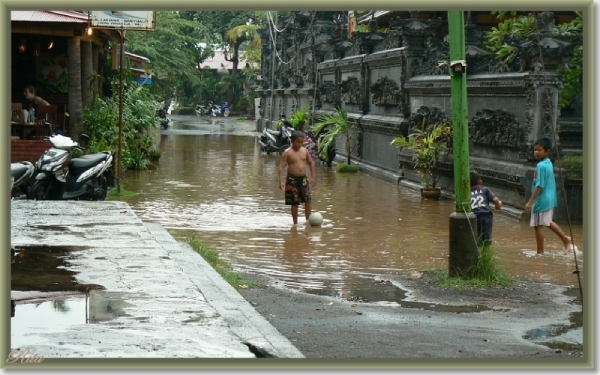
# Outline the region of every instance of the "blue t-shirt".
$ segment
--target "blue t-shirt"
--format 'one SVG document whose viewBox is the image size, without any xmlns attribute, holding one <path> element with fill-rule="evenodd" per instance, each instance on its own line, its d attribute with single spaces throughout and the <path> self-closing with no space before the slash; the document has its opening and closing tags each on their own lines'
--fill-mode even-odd
<svg viewBox="0 0 600 375">
<path fill-rule="evenodd" d="M 556 186 L 554 172 L 552 163 L 547 157 L 538 163 L 533 177 L 532 193 L 539 185 L 542 189 L 540 194 L 534 203 L 532 212 L 538 213 L 547 211 L 557 207 Z"/>
<path fill-rule="evenodd" d="M 495 196 L 492 192 L 488 187 L 480 186 L 475 186 L 471 188 L 471 207 L 472 211 L 476 216 L 493 215 L 493 211 L 490 209 L 489 204 L 494 200 Z"/>
</svg>

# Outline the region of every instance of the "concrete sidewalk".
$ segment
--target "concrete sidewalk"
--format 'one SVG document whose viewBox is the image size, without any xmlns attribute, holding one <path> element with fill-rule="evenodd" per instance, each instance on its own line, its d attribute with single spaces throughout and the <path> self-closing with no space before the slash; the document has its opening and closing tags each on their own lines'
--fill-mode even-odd
<svg viewBox="0 0 600 375">
<path fill-rule="evenodd" d="M 159 224 L 143 223 L 125 202 L 11 201 L 11 245 L 24 251 L 33 246 L 77 247 L 68 256 L 68 270 L 73 271 L 76 282 L 91 289 L 85 302 L 91 317 L 113 312 L 109 319 L 95 319 L 94 323 L 70 325 L 60 333 L 39 333 L 40 342 L 34 346 L 36 354 L 48 358 L 250 358 L 258 357 L 303 358 L 302 353 L 296 348 L 267 321 L 198 254 L 187 244 L 178 242 Z M 123 313 L 114 314 L 117 308 Z"/>
</svg>

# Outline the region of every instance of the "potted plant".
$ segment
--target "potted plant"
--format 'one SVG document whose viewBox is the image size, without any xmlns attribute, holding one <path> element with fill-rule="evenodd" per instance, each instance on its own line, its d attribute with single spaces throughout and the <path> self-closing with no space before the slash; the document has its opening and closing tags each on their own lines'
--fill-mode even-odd
<svg viewBox="0 0 600 375">
<path fill-rule="evenodd" d="M 405 148 L 413 150 L 412 159 L 414 163 L 414 168 L 420 177 L 422 186 L 421 193 L 424 198 L 428 198 L 439 199 L 441 191 L 436 185 L 441 175 L 435 174 L 435 168 L 442 155 L 448 156 L 448 149 L 452 139 L 452 126 L 448 123 L 440 123 L 427 125 L 424 118 L 420 128 L 413 128 L 411 133 L 406 137 L 401 136 L 393 139 L 391 144 L 401 149 Z"/>
<path fill-rule="evenodd" d="M 159 161 L 162 151 L 158 149 L 152 148 L 148 150 L 148 152 L 150 160 L 154 162 Z"/>
</svg>

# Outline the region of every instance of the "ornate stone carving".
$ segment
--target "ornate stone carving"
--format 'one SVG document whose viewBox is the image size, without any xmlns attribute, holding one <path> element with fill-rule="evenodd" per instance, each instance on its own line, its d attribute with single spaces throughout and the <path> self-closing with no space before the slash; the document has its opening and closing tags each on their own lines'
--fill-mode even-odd
<svg viewBox="0 0 600 375">
<path fill-rule="evenodd" d="M 449 75 L 448 64 L 450 58 L 449 49 L 449 44 L 446 40 L 441 40 L 433 47 L 427 50 L 425 61 L 418 67 L 414 70 L 412 76 L 425 75 Z"/>
<path fill-rule="evenodd" d="M 469 137 L 472 142 L 492 146 L 502 146 L 518 148 L 524 141 L 524 132 L 515 117 L 511 112 L 501 109 L 491 110 L 493 109 L 484 109 L 477 112 L 475 117 L 470 121 L 469 128 Z"/>
<path fill-rule="evenodd" d="M 304 86 L 311 87 L 314 85 L 315 79 L 315 67 L 313 59 L 309 58 L 307 58 L 304 64 L 300 70 L 304 84 L 305 82 Z"/>
<path fill-rule="evenodd" d="M 335 103 L 335 86 L 333 81 L 327 80 L 329 81 L 324 81 L 319 87 L 319 97 L 321 102 L 324 102 Z"/>
<path fill-rule="evenodd" d="M 398 48 L 402 47 L 402 36 L 401 31 L 397 30 L 389 30 L 385 35 L 383 41 L 375 47 L 374 52 L 382 51 L 392 49 Z"/>
<path fill-rule="evenodd" d="M 425 119 L 425 126 L 428 126 L 436 124 L 450 123 L 448 116 L 444 111 L 437 107 L 422 106 L 414 113 L 413 113 L 409 119 L 409 133 L 414 128 L 422 129 L 421 128 Z"/>
<path fill-rule="evenodd" d="M 341 83 L 341 100 L 346 103 L 353 104 L 361 104 L 361 87 L 360 83 L 356 77 L 351 76 Z"/>
<path fill-rule="evenodd" d="M 370 90 L 372 94 L 372 103 L 376 105 L 399 105 L 400 92 L 398 84 L 393 80 L 386 76 L 378 79 L 375 83 L 370 86 Z"/>
<path fill-rule="evenodd" d="M 574 53 L 573 43 L 581 44 L 581 35 L 563 35 L 556 37 L 551 33 L 554 26 L 554 13 L 550 12 L 542 12 L 537 14 L 537 19 L 539 26 L 540 35 L 535 34 L 526 36 L 520 36 L 510 35 L 506 36 L 504 40 L 506 44 L 518 46 L 516 54 L 521 63 L 521 72 L 526 71 L 540 72 L 545 69 L 551 71 L 556 69 L 559 65 L 564 64 Z M 540 53 L 543 54 L 543 63 L 540 57 Z"/>
</svg>

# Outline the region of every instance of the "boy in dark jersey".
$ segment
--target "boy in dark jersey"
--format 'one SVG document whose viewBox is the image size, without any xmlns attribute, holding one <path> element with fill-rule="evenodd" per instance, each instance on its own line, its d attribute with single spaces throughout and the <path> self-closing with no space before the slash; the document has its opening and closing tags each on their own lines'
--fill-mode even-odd
<svg viewBox="0 0 600 375">
<path fill-rule="evenodd" d="M 477 216 L 478 244 L 485 246 L 491 244 L 493 223 L 493 213 L 489 206 L 490 203 L 494 203 L 496 210 L 501 210 L 502 203 L 492 192 L 488 187 L 481 186 L 483 182 L 481 179 L 479 173 L 472 170 L 470 174 L 471 192 L 471 206 L 472 212 Z"/>
</svg>

